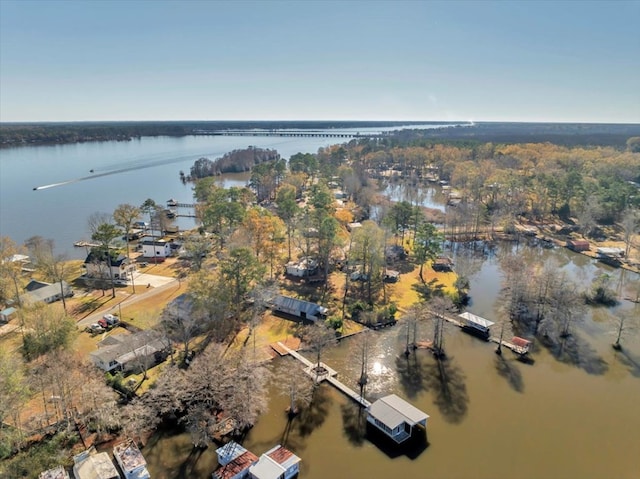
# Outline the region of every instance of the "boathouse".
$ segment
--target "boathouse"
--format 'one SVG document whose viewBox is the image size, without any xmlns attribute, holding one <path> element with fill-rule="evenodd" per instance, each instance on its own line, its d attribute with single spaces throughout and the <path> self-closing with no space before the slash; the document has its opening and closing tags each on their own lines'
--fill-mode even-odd
<svg viewBox="0 0 640 479">
<path fill-rule="evenodd" d="M 422 428 L 426 430 L 426 424 L 429 416 L 404 400 L 395 394 L 392 394 L 379 399 L 370 405 L 367 409 L 367 421 L 394 441 L 399 444 L 409 439 L 416 428 Z"/>
<path fill-rule="evenodd" d="M 566 246 L 567 248 L 577 252 L 589 251 L 590 249 L 590 245 L 588 241 L 586 240 L 570 240 L 566 242 Z"/>
<path fill-rule="evenodd" d="M 518 354 L 523 355 L 528 354 L 531 342 L 530 341 L 520 337 L 514 336 L 511 341 L 514 347 L 512 350 Z"/>
<path fill-rule="evenodd" d="M 233 440 L 216 450 L 220 467 L 213 472 L 212 479 L 243 479 L 249 477 L 249 468 L 258 461 L 258 457 L 234 441 Z"/>
<path fill-rule="evenodd" d="M 249 471 L 251 479 L 290 479 L 296 476 L 299 472 L 299 464 L 301 459 L 290 451 L 279 445 L 274 447 L 262 455 L 258 461 L 250 467 Z"/>
<path fill-rule="evenodd" d="M 133 440 L 130 439 L 122 443 L 116 445 L 113 450 L 113 454 L 118 464 L 123 472 L 126 479 L 150 479 L 150 475 L 146 467 L 147 465 L 146 461 L 142 454 Z"/>
<path fill-rule="evenodd" d="M 478 335 L 484 338 L 484 339 L 488 339 L 490 332 L 490 327 L 495 323 L 482 317 L 473 314 L 469 312 L 464 312 L 458 316 L 463 319 L 462 325 L 463 329 L 470 333 Z"/>
<path fill-rule="evenodd" d="M 278 312 L 289 314 L 305 320 L 314 321 L 326 319 L 328 309 L 317 304 L 298 299 L 280 295 L 278 295 L 271 301 L 272 310 Z"/>
</svg>

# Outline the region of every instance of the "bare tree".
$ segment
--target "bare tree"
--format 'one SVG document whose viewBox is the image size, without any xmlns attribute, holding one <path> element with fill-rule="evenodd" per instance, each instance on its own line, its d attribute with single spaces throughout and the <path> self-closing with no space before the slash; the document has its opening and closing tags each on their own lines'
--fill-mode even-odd
<svg viewBox="0 0 640 479">
<path fill-rule="evenodd" d="M 183 294 L 180 301 L 174 301 L 168 305 L 163 312 L 161 318 L 161 327 L 166 331 L 169 338 L 179 342 L 183 345 L 183 361 L 188 361 L 190 353 L 190 343 L 201 331 L 202 319 L 194 312 L 191 299 L 187 296 Z"/>
<path fill-rule="evenodd" d="M 276 371 L 274 375 L 274 381 L 278 386 L 280 393 L 288 397 L 289 401 L 289 405 L 286 412 L 291 416 L 298 414 L 299 410 L 307 406 L 311 403 L 313 396 L 313 381 L 303 370 L 297 360 L 287 356 L 279 360 Z"/>
<path fill-rule="evenodd" d="M 632 240 L 634 236 L 638 231 L 640 227 L 640 212 L 636 209 L 629 208 L 624 212 L 623 216 L 621 226 L 622 224 L 625 246 L 625 257 L 628 257 L 631 249 L 632 244 Z"/>
<path fill-rule="evenodd" d="M 636 333 L 640 328 L 640 324 L 639 320 L 640 316 L 640 309 L 637 305 L 632 310 L 618 313 L 616 320 L 617 324 L 616 329 L 616 340 L 612 347 L 617 350 L 622 350 L 622 346 L 621 342 L 623 337 L 629 336 L 633 333 Z"/>
<path fill-rule="evenodd" d="M 322 372 L 321 361 L 321 355 L 327 349 L 336 345 L 337 343 L 336 334 L 334 330 L 328 327 L 323 323 L 316 323 L 304 327 L 303 333 L 303 337 L 308 347 L 316 355 L 316 364 L 315 369 L 317 382 L 319 376 Z"/>
<path fill-rule="evenodd" d="M 456 309 L 450 298 L 443 296 L 434 296 L 428 304 L 429 311 L 431 316 L 434 321 L 434 328 L 433 351 L 435 356 L 440 358 L 445 356 L 444 345 L 444 326 L 446 322 L 445 317 L 446 316 Z"/>
<path fill-rule="evenodd" d="M 35 236 L 26 240 L 25 243 L 33 259 L 34 264 L 46 280 L 59 284 L 63 308 L 66 312 L 66 297 L 70 292 L 64 288 L 64 282 L 68 275 L 68 259 L 66 255 L 54 255 L 54 241 L 51 239 L 45 239 L 39 236 Z"/>
</svg>

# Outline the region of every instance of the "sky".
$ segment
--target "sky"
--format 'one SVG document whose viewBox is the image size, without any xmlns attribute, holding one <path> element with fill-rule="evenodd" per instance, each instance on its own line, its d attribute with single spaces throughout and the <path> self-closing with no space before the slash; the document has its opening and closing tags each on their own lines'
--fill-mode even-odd
<svg viewBox="0 0 640 479">
<path fill-rule="evenodd" d="M 417 120 L 520 121 L 640 123 L 640 1 L 615 2 L 501 1 L 497 2 L 355 1 L 123 1 L 0 0 L 0 121 L 201 120 Z"/>
</svg>

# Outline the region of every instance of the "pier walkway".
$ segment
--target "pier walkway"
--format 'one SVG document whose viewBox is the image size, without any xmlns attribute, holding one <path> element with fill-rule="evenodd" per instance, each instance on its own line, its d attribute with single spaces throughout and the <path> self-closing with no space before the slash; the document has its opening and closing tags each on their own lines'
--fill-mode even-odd
<svg viewBox="0 0 640 479">
<path fill-rule="evenodd" d="M 304 371 L 316 381 L 319 383 L 325 380 L 339 390 L 365 408 L 370 406 L 372 404 L 362 396 L 354 391 L 336 378 L 337 372 L 321 362 L 319 367 L 324 371 L 321 373 L 316 372 L 316 365 L 300 354 L 296 351 L 292 350 L 282 343 L 277 342 L 278 352 L 282 351 L 288 354 L 305 365 Z"/>
</svg>

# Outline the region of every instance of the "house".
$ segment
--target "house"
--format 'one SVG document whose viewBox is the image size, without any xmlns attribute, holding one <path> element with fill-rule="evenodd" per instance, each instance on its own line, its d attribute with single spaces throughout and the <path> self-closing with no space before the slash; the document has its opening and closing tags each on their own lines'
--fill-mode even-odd
<svg viewBox="0 0 640 479">
<path fill-rule="evenodd" d="M 588 241 L 584 240 L 570 240 L 566 242 L 566 247 L 574 251 L 579 252 L 587 251 L 590 249 L 590 245 Z"/>
<path fill-rule="evenodd" d="M 311 258 L 307 257 L 303 257 L 297 262 L 292 261 L 286 264 L 286 274 L 297 277 L 306 277 L 315 275 L 318 271 L 318 262 Z"/>
<path fill-rule="evenodd" d="M 361 226 L 363 225 L 359 222 L 354 222 L 347 224 L 347 226 L 346 227 L 349 232 L 353 232 L 355 229 L 363 227 Z"/>
<path fill-rule="evenodd" d="M 443 256 L 437 258 L 433 261 L 432 266 L 433 270 L 439 272 L 448 272 L 452 270 L 454 264 L 451 258 L 447 257 L 441 257 Z"/>
<path fill-rule="evenodd" d="M 28 302 L 37 302 L 41 301 L 47 303 L 52 303 L 61 299 L 64 293 L 64 297 L 70 297 L 74 294 L 72 289 L 66 281 L 63 281 L 52 284 L 31 280 L 25 288 L 27 293 L 21 296 L 21 300 Z"/>
<path fill-rule="evenodd" d="M 73 472 L 76 479 L 120 479 L 120 475 L 108 454 L 104 452 L 98 454 L 94 446 L 88 450 L 73 457 L 74 463 Z"/>
<path fill-rule="evenodd" d="M 130 335 L 113 335 L 108 337 L 98 345 L 98 350 L 90 353 L 90 358 L 95 365 L 106 372 L 116 370 L 130 372 L 150 367 L 165 359 L 169 346 L 158 334 L 152 331 L 143 331 Z"/>
<path fill-rule="evenodd" d="M 115 279 L 127 279 L 135 270 L 135 265 L 131 263 L 127 256 L 122 254 L 117 254 L 111 251 L 108 252 L 92 250 L 87 256 L 84 262 L 86 276 L 90 278 Z"/>
<path fill-rule="evenodd" d="M 596 250 L 596 257 L 599 259 L 604 259 L 611 258 L 620 259 L 624 257 L 624 249 L 620 248 L 612 247 L 597 247 Z"/>
<path fill-rule="evenodd" d="M 382 432 L 398 444 L 402 443 L 411 437 L 416 428 L 422 428 L 426 430 L 426 424 L 429 416 L 404 400 L 395 394 L 392 394 L 381 398 L 370 405 L 367 409 L 367 422 Z"/>
<path fill-rule="evenodd" d="M 61 465 L 57 467 L 43 472 L 39 475 L 39 479 L 70 479 L 69 475 L 66 471 Z"/>
<path fill-rule="evenodd" d="M 250 467 L 249 471 L 251 479 L 290 479 L 299 474 L 299 464 L 302 460 L 290 451 L 279 444 L 262 455 L 256 463 Z"/>
<path fill-rule="evenodd" d="M 485 339 L 489 338 L 490 331 L 489 327 L 496 323 L 481 317 L 473 314 L 469 312 L 465 312 L 457 316 L 463 319 L 463 329 L 471 333 L 476 334 L 480 336 Z"/>
<path fill-rule="evenodd" d="M 320 319 L 325 320 L 328 310 L 328 309 L 317 304 L 298 299 L 280 295 L 278 295 L 272 300 L 271 305 L 273 311 L 285 313 L 298 317 L 304 320 L 316 321 Z"/>
<path fill-rule="evenodd" d="M 0 311 L 0 323 L 4 323 L 8 322 L 11 318 L 11 316 L 17 311 L 15 307 L 10 307 Z"/>
<path fill-rule="evenodd" d="M 393 283 L 397 282 L 400 278 L 400 274 L 398 271 L 390 270 L 386 270 L 383 276 L 383 280 L 384 282 Z"/>
<path fill-rule="evenodd" d="M 171 249 L 170 242 L 163 240 L 149 239 L 145 239 L 142 243 L 142 253 L 145 258 L 168 258 L 171 254 Z"/>
<path fill-rule="evenodd" d="M 258 457 L 234 441 L 233 440 L 216 450 L 220 467 L 213 472 L 212 479 L 241 479 L 249 477 L 249 468 L 258 461 Z"/>
<path fill-rule="evenodd" d="M 146 467 L 146 461 L 134 441 L 130 439 L 122 443 L 116 445 L 113 450 L 113 454 L 118 464 L 123 472 L 126 479 L 150 479 L 150 475 Z"/>
</svg>

